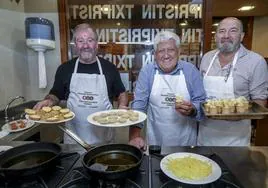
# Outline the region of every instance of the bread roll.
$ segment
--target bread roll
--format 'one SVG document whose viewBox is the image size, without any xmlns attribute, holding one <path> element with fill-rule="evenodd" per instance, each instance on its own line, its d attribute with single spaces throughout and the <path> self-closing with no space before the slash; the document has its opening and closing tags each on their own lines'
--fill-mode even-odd
<svg viewBox="0 0 268 188">
<path fill-rule="evenodd" d="M 42 107 L 42 110 L 45 112 L 49 112 L 53 109 L 51 107 L 45 106 L 46 107 Z"/>
<path fill-rule="evenodd" d="M 36 114 L 36 111 L 31 109 L 26 108 L 25 110 L 24 110 L 26 114 L 31 115 Z"/>
<path fill-rule="evenodd" d="M 61 109 L 60 112 L 60 113 L 65 114 L 69 113 L 71 111 L 67 108 L 63 108 L 65 109 Z"/>
<path fill-rule="evenodd" d="M 133 122 L 135 121 L 138 121 L 140 119 L 137 117 L 133 116 L 128 119 Z"/>
<path fill-rule="evenodd" d="M 181 104 L 183 101 L 183 96 L 176 96 L 176 102 L 177 104 Z"/>
<path fill-rule="evenodd" d="M 123 123 L 127 122 L 127 119 L 122 117 L 121 118 L 120 117 L 118 121 L 121 123 Z"/>
<path fill-rule="evenodd" d="M 51 118 L 47 118 L 46 121 L 50 122 L 54 122 L 59 121 L 59 118 L 57 117 L 49 117 Z"/>
<path fill-rule="evenodd" d="M 59 106 L 54 106 L 53 105 L 52 110 L 57 111 L 61 110 L 62 108 Z"/>
<path fill-rule="evenodd" d="M 65 113 L 63 117 L 65 118 L 63 119 L 68 119 L 73 117 L 73 114 L 70 112 L 66 114 Z"/>
<path fill-rule="evenodd" d="M 41 118 L 41 116 L 37 115 L 30 115 L 29 118 L 33 120 L 40 120 Z"/>
</svg>

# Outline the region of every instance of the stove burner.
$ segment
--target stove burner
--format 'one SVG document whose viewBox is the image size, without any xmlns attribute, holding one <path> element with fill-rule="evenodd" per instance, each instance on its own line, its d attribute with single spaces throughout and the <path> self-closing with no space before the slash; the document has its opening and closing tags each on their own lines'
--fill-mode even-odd
<svg viewBox="0 0 268 188">
<path fill-rule="evenodd" d="M 57 186 L 63 178 L 64 176 L 72 167 L 79 158 L 80 155 L 77 153 L 64 153 L 60 156 L 58 165 L 55 168 L 44 171 L 44 172 L 29 176 L 12 178 L 13 179 L 7 179 L 3 177 L 0 177 L 0 188 L 52 188 L 57 187 Z"/>
<path fill-rule="evenodd" d="M 14 187 L 14 188 L 18 186 L 19 184 L 21 187 L 22 188 L 48 188 L 48 187 L 43 178 L 39 176 L 35 176 L 31 178 L 30 178 L 14 180 L 6 180 L 4 183 L 3 188 L 9 188 Z"/>
<path fill-rule="evenodd" d="M 86 168 L 84 168 L 81 163 L 81 165 L 74 168 L 66 175 L 58 188 L 85 188 L 83 187 L 92 188 L 90 187 L 97 188 L 149 188 L 149 170 L 148 166 L 149 164 L 149 160 L 148 156 L 143 156 L 143 159 L 140 167 L 138 171 L 134 174 L 126 179 L 114 181 L 115 180 L 111 181 L 97 179 L 97 178 L 92 176 L 88 173 Z"/>
<path fill-rule="evenodd" d="M 97 188 L 141 188 L 139 185 L 130 179 L 120 180 L 109 181 L 100 179 L 96 179 L 88 175 L 83 168 L 84 167 L 78 167 L 72 171 L 70 177 L 70 181 L 59 187 L 62 188 L 92 188 L 90 187 Z"/>
</svg>

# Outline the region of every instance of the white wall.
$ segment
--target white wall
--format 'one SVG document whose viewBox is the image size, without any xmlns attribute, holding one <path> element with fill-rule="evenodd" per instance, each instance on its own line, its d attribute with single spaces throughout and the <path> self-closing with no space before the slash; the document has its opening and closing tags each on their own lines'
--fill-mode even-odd
<svg viewBox="0 0 268 188">
<path fill-rule="evenodd" d="M 57 68 L 60 64 L 61 57 L 60 52 L 59 26 L 58 15 L 57 0 L 44 0 L 40 1 L 32 0 L 25 0 L 25 13 L 26 17 L 40 17 L 48 19 L 53 22 L 55 35 L 56 47 L 54 50 L 49 50 L 45 52 L 46 69 L 47 75 L 47 80 L 48 86 L 44 89 L 39 89 L 38 70 L 38 53 L 28 48 L 27 49 L 27 63 L 28 61 L 30 75 L 29 76 L 30 80 L 28 94 L 27 92 L 27 97 L 31 100 L 36 100 L 43 99 L 46 94 L 47 94 L 53 85 L 55 73 Z"/>
<path fill-rule="evenodd" d="M 24 5 L 23 0 L 18 4 L 14 0 L 13 2 L 5 0 L 6 1 L 0 1 L 0 58 L 0 109 L 3 109 L 4 105 L 6 105 L 7 101 L 14 96 L 19 95 L 26 95 L 27 88 L 25 88 L 25 84 L 30 81 L 28 76 L 29 72 L 26 55 L 25 41 L 24 22 L 25 15 L 24 12 Z"/>
<path fill-rule="evenodd" d="M 19 2 L 7 0 L 2 0 L 0 3 L 0 64 L 0 109 L 3 109 L 7 102 L 13 97 L 17 95 L 22 95 L 26 97 L 26 100 L 36 100 L 41 99 L 48 93 L 54 82 L 54 76 L 57 68 L 60 64 L 60 54 L 59 31 L 59 26 L 57 4 L 57 0 L 25 0 L 20 0 Z M 42 17 L 50 20 L 53 22 L 55 31 L 56 48 L 57 49 L 45 52 L 46 68 L 48 84 L 47 89 L 38 89 L 38 53 L 26 47 L 25 40 L 25 27 L 24 22 L 26 17 Z"/>
<path fill-rule="evenodd" d="M 264 16 L 266 17 L 254 17 L 253 37 L 252 46 L 252 50 L 258 53 L 264 57 L 268 57 L 268 16 Z"/>
</svg>

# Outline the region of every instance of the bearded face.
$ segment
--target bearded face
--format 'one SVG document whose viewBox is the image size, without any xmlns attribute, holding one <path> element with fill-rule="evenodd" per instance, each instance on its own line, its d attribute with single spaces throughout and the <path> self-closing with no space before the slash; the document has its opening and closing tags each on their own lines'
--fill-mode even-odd
<svg viewBox="0 0 268 188">
<path fill-rule="evenodd" d="M 229 53 L 236 52 L 238 49 L 242 40 L 243 40 L 244 34 L 241 30 L 240 23 L 236 21 L 238 20 L 229 19 L 225 19 L 227 20 L 223 20 L 220 24 L 216 34 L 216 45 L 220 52 L 225 53 Z"/>
<path fill-rule="evenodd" d="M 89 29 L 85 29 L 87 30 L 82 30 L 78 32 L 77 31 L 76 41 L 75 41 L 77 52 L 78 52 L 80 61 L 84 63 L 91 63 L 95 62 L 98 48 L 98 43 L 96 39 L 95 35 L 93 31 Z"/>
</svg>

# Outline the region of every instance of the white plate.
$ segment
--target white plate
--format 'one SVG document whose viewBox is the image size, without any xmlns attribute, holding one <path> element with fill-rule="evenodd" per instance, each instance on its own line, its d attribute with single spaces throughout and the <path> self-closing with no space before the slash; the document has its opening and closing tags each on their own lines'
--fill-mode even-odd
<svg viewBox="0 0 268 188">
<path fill-rule="evenodd" d="M 145 113 L 138 111 L 134 110 L 130 110 L 137 113 L 139 113 L 139 119 L 136 121 L 130 121 L 128 118 L 127 122 L 123 123 L 119 123 L 119 122 L 111 124 L 101 124 L 96 121 L 93 120 L 93 117 L 99 115 L 103 113 L 116 112 L 122 111 L 125 112 L 128 110 L 120 109 L 111 109 L 113 110 L 109 110 L 97 112 L 92 114 L 87 117 L 87 121 L 92 124 L 97 126 L 108 127 L 123 127 L 137 124 L 143 122 L 145 119 L 146 121 L 147 115 Z"/>
<path fill-rule="evenodd" d="M 175 180 L 183 183 L 192 184 L 205 184 L 213 182 L 217 180 L 221 175 L 221 169 L 217 163 L 210 159 L 204 156 L 192 153 L 182 152 L 178 153 L 175 153 L 168 155 L 161 160 L 160 165 L 162 171 L 169 177 Z M 184 157 L 192 157 L 197 159 L 203 161 L 207 162 L 212 165 L 212 173 L 208 176 L 202 179 L 198 180 L 192 180 L 180 178 L 176 176 L 170 171 L 166 167 L 168 160 L 173 159 L 182 158 Z"/>
<path fill-rule="evenodd" d="M 28 129 L 34 125 L 34 121 L 30 120 L 28 120 L 24 119 L 25 127 L 23 128 L 18 127 L 18 129 L 14 130 L 11 129 L 9 124 L 7 122 L 6 124 L 2 126 L 2 130 L 5 131 L 12 133 L 13 132 L 17 132 L 22 131 Z M 16 121 L 11 121 L 13 122 L 8 122 L 11 123 Z"/>
<path fill-rule="evenodd" d="M 25 115 L 26 119 L 28 119 L 37 123 L 48 124 L 54 124 L 66 122 L 72 120 L 75 116 L 76 115 L 72 112 L 69 113 L 72 113 L 73 116 L 70 118 L 58 121 L 52 122 L 41 120 L 31 120 L 29 117 L 29 115 Z"/>
</svg>

